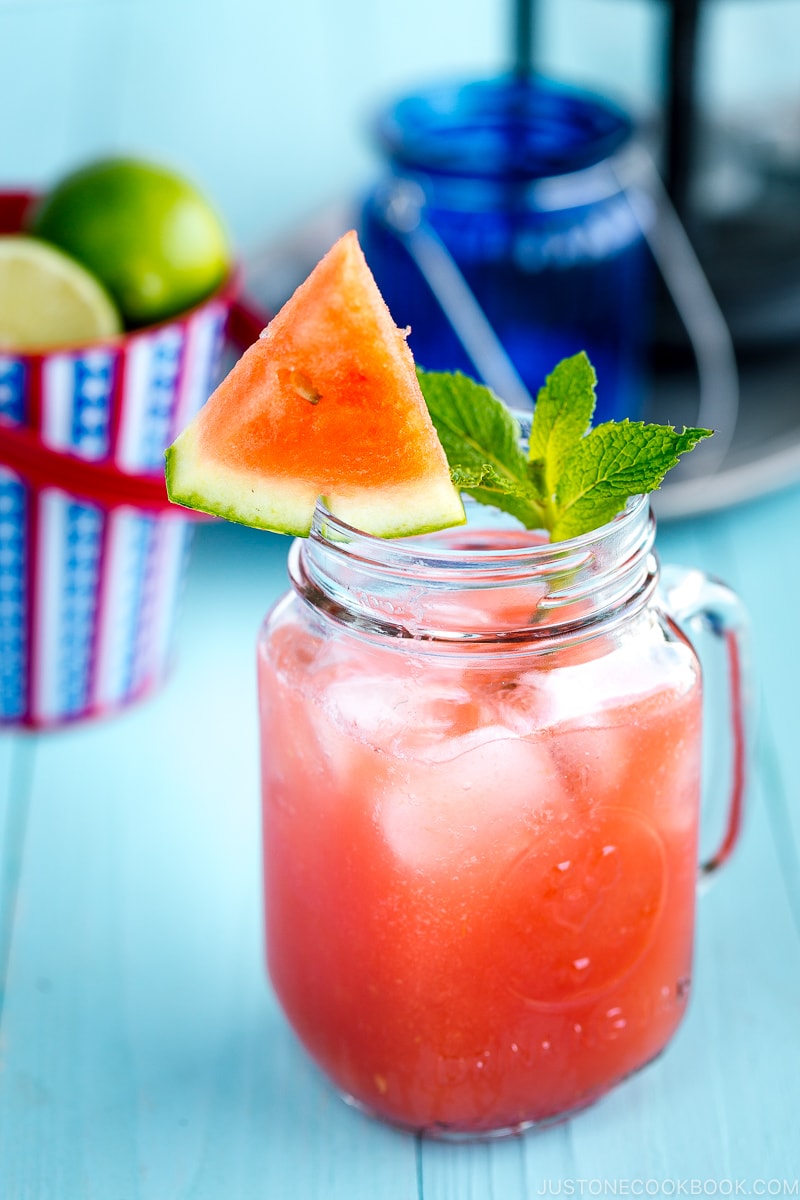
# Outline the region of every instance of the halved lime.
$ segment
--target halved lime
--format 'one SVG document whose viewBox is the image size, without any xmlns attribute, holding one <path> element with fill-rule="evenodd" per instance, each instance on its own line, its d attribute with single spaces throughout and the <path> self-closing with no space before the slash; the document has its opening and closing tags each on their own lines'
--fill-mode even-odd
<svg viewBox="0 0 800 1200">
<path fill-rule="evenodd" d="M 0 349 L 21 351 L 42 350 L 58 346 L 97 341 L 120 333 L 122 326 L 117 308 L 101 284 L 82 266 L 67 255 L 35 238 L 19 235 L 1 235 L 0 240 Z"/>
</svg>

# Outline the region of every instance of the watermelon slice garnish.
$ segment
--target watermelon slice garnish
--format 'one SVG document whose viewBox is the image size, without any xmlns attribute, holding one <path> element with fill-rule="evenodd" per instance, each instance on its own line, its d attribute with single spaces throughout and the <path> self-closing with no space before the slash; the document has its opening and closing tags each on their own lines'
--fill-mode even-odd
<svg viewBox="0 0 800 1200">
<path fill-rule="evenodd" d="M 318 498 L 338 518 L 368 533 L 391 538 L 465 523 L 464 509 L 421 392 L 405 333 L 396 327 L 366 263 L 354 231 L 337 242 L 251 346 L 167 452 L 167 490 L 173 502 L 252 526 L 300 536 L 308 534 Z"/>
</svg>

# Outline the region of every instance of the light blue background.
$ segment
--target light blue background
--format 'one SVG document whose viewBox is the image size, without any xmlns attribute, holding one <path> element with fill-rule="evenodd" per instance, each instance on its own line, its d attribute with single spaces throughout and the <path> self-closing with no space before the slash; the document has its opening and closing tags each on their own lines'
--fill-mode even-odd
<svg viewBox="0 0 800 1200">
<path fill-rule="evenodd" d="M 370 114 L 387 98 L 435 77 L 478 75 L 503 69 L 508 56 L 510 5 L 493 0 L 136 0 L 0 0 L 0 185 L 46 186 L 64 171 L 102 153 L 129 152 L 168 161 L 198 181 L 224 213 L 239 251 L 243 255 L 334 201 L 351 196 L 373 176 L 377 164 L 367 136 Z M 664 5 L 656 0 L 540 0 L 540 63 L 550 73 L 600 88 L 640 114 L 658 104 Z M 786 0 L 708 0 L 701 87 L 711 102 L 732 108 L 770 101 L 793 89 L 797 97 L 796 49 L 800 41 L 800 5 Z"/>
</svg>

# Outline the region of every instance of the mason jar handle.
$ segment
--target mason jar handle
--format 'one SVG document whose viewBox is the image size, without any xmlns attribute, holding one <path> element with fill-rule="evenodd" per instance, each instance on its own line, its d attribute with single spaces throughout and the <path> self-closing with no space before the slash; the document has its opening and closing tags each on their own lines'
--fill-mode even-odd
<svg viewBox="0 0 800 1200">
<path fill-rule="evenodd" d="M 746 670 L 749 637 L 747 612 L 738 596 L 725 584 L 699 570 L 670 565 L 661 570 L 661 592 L 668 615 L 688 631 L 710 634 L 723 643 L 727 663 L 730 723 L 732 735 L 731 787 L 725 828 L 719 845 L 715 852 L 700 864 L 700 879 L 707 879 L 728 860 L 736 845 L 741 830 L 749 765 L 748 744 L 750 697 Z"/>
</svg>

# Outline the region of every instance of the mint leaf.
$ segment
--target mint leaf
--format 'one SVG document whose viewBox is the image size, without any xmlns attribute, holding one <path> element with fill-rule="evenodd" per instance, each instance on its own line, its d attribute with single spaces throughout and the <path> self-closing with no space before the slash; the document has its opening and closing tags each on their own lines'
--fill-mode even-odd
<svg viewBox="0 0 800 1200">
<path fill-rule="evenodd" d="M 529 459 L 538 468 L 544 495 L 551 496 L 556 490 L 564 461 L 583 437 L 590 425 L 596 402 L 595 395 L 596 373 L 584 351 L 560 362 L 546 380 L 545 385 L 539 392 L 535 406 L 530 438 Z"/>
<path fill-rule="evenodd" d="M 521 447 L 519 424 L 504 404 L 489 389 L 459 373 L 417 371 L 422 392 L 449 463 L 453 483 L 479 501 L 507 511 L 529 528 L 549 530 L 552 542 L 578 536 L 606 523 L 624 508 L 629 497 L 657 489 L 677 460 L 713 431 L 686 427 L 679 433 L 672 427 L 628 421 L 608 422 L 588 430 L 595 407 L 595 372 L 584 352 L 559 362 L 539 393 L 533 415 L 528 458 Z"/>
<path fill-rule="evenodd" d="M 680 434 L 671 427 L 624 420 L 618 423 L 608 422 L 596 427 L 578 443 L 563 463 L 562 471 L 555 490 L 556 518 L 551 528 L 551 540 L 560 540 L 580 535 L 605 523 L 625 507 L 628 498 L 641 493 L 648 493 L 658 488 L 669 470 L 676 465 L 681 455 L 690 450 L 702 439 L 711 435 L 710 429 L 684 428 Z"/>
<path fill-rule="evenodd" d="M 520 445 L 520 426 L 508 409 L 489 389 L 460 373 L 427 372 L 418 368 L 417 373 L 425 401 L 448 460 L 454 482 L 480 502 L 490 504 L 514 515 L 528 528 L 542 528 L 544 509 L 530 476 L 527 459 Z"/>
</svg>

